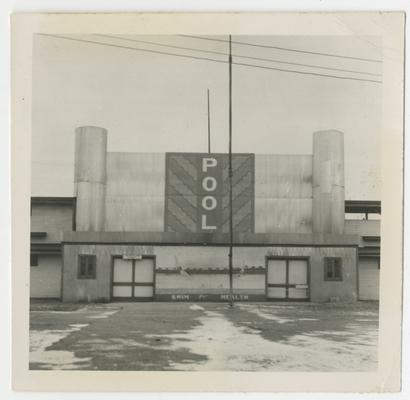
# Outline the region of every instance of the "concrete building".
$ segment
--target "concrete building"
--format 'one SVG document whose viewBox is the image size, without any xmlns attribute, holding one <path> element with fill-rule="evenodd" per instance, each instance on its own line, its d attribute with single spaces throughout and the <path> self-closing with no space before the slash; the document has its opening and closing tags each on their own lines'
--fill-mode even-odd
<svg viewBox="0 0 410 400">
<path fill-rule="evenodd" d="M 187 153 L 172 153 L 160 154 L 107 152 L 107 131 L 96 127 L 81 127 L 76 130 L 75 163 L 75 198 L 32 198 L 31 297 L 56 297 L 66 301 L 161 300 L 170 301 L 221 301 L 228 299 L 229 187 L 227 154 Z M 233 154 L 234 291 L 236 300 L 331 301 L 378 300 L 378 289 L 380 242 L 380 221 L 367 219 L 368 213 L 381 214 L 380 203 L 345 201 L 343 133 L 336 131 L 321 131 L 313 134 L 313 155 L 277 155 Z M 346 219 L 346 214 L 364 214 L 365 220 Z"/>
</svg>

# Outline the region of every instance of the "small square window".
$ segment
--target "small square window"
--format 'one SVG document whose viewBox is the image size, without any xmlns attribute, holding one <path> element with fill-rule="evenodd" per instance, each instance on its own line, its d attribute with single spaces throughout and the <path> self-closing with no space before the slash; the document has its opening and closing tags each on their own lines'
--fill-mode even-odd
<svg viewBox="0 0 410 400">
<path fill-rule="evenodd" d="M 94 277 L 95 279 L 96 274 L 95 267 L 95 263 L 92 263 L 88 265 L 88 272 L 87 270 L 88 275 Z"/>
<path fill-rule="evenodd" d="M 35 267 L 38 266 L 38 255 L 32 254 L 30 256 L 30 265 L 31 267 Z"/>
<path fill-rule="evenodd" d="M 324 280 L 327 281 L 342 281 L 343 279 L 342 262 L 342 258 L 338 257 L 325 257 L 324 260 Z"/>
<path fill-rule="evenodd" d="M 94 255 L 79 255 L 78 262 L 78 279 L 96 279 L 96 256 Z"/>
<path fill-rule="evenodd" d="M 83 259 L 80 263 L 80 267 L 79 276 L 82 277 L 86 277 L 87 275 L 87 266 Z"/>
</svg>

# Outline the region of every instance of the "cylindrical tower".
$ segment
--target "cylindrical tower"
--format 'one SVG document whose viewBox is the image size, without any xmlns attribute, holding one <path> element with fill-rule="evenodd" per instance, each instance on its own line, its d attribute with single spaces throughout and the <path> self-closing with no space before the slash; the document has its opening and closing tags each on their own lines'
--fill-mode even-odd
<svg viewBox="0 0 410 400">
<path fill-rule="evenodd" d="M 344 230 L 345 208 L 344 204 L 345 200 L 344 171 L 344 133 L 334 130 L 314 132 L 313 141 L 313 233 L 326 233 L 343 234 Z"/>
<path fill-rule="evenodd" d="M 104 128 L 89 126 L 85 126 L 76 128 L 75 145 L 75 173 L 76 211 L 76 229 L 79 231 L 103 231 L 105 222 L 105 199 L 106 177 L 107 132 Z"/>
</svg>

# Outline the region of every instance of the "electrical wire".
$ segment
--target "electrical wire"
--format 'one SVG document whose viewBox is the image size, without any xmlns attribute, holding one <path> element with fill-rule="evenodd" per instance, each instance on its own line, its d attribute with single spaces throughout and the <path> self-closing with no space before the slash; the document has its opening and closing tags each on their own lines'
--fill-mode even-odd
<svg viewBox="0 0 410 400">
<path fill-rule="evenodd" d="M 192 59 L 210 61 L 219 63 L 228 64 L 228 61 L 220 60 L 209 58 L 204 57 L 192 56 L 160 51 L 144 49 L 132 47 L 99 42 L 83 39 L 67 37 L 58 35 L 48 34 L 39 34 L 39 35 L 61 39 L 85 43 L 118 48 L 126 49 L 143 52 L 147 52 L 157 54 L 179 57 Z M 362 78 L 346 77 L 334 75 L 300 71 L 276 68 L 250 64 L 240 63 L 233 63 L 233 65 L 258 68 L 283 72 L 294 73 L 298 74 L 324 77 L 347 80 L 360 81 L 378 83 L 382 83 L 382 81 L 368 79 Z"/>
<path fill-rule="evenodd" d="M 147 52 L 157 54 L 167 55 L 200 60 L 210 61 L 222 63 L 227 63 L 227 61 L 214 59 L 210 58 L 196 56 L 192 56 L 172 53 L 155 50 L 144 49 L 126 46 L 107 43 L 100 42 L 84 39 L 75 38 L 57 35 L 49 34 L 44 34 L 42 33 L 37 35 L 52 37 L 60 39 L 64 39 L 74 41 L 100 45 L 125 49 L 136 50 L 136 51 Z"/>
<path fill-rule="evenodd" d="M 263 48 L 267 48 L 286 51 L 316 55 L 333 57 L 340 58 L 350 59 L 369 62 L 382 63 L 382 60 L 373 59 L 357 57 L 352 56 L 340 55 L 330 53 L 309 51 L 289 48 L 276 46 L 258 44 L 236 41 L 232 41 L 233 45 L 234 44 L 257 47 Z M 211 38 L 199 36 L 189 35 L 177 35 L 179 36 L 198 39 L 212 41 L 228 43 L 228 40 Z"/>
<path fill-rule="evenodd" d="M 240 63 L 234 62 L 233 65 L 258 68 L 263 69 L 273 70 L 282 72 L 286 72 L 307 75 L 311 75 L 316 76 L 333 78 L 338 79 L 351 80 L 369 82 L 377 83 L 381 84 L 383 82 L 381 81 L 361 78 L 345 77 L 325 74 L 321 74 L 312 72 L 308 72 L 292 70 L 276 68 L 259 65 Z"/>
<path fill-rule="evenodd" d="M 329 67 L 319 65 L 299 63 L 286 61 L 267 58 L 263 58 L 243 55 L 237 54 L 232 54 L 233 57 L 241 58 L 250 59 L 258 61 L 264 61 L 282 64 L 300 66 L 327 70 L 344 72 L 361 74 L 375 76 L 382 76 L 382 74 L 373 73 L 362 71 L 345 69 L 341 68 Z M 98 36 L 115 39 L 123 40 L 140 43 L 172 48 L 206 53 L 213 54 L 228 56 L 228 54 L 223 52 L 214 51 L 181 46 L 166 44 L 150 41 L 120 37 L 116 36 L 100 34 L 95 34 Z"/>
</svg>

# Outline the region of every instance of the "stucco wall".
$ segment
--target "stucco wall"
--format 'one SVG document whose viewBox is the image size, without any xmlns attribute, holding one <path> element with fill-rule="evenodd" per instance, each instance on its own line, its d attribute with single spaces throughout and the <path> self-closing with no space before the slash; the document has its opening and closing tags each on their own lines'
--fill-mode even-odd
<svg viewBox="0 0 410 400">
<path fill-rule="evenodd" d="M 47 255 L 38 256 L 38 266 L 34 266 L 30 267 L 30 298 L 59 298 L 61 293 L 61 283 L 62 261 L 61 256 Z"/>
<path fill-rule="evenodd" d="M 70 301 L 84 300 L 88 301 L 101 300 L 110 301 L 112 256 L 126 254 L 132 256 L 147 254 L 156 256 L 156 269 L 182 269 L 191 268 L 204 269 L 213 268 L 226 269 L 228 264 L 228 248 L 215 246 L 156 246 L 92 245 L 65 244 L 63 250 L 64 254 L 63 301 Z M 309 257 L 310 263 L 310 297 L 312 301 L 328 301 L 331 297 L 343 301 L 355 300 L 357 292 L 356 247 L 271 247 L 238 247 L 234 249 L 234 268 L 245 269 L 252 266 L 265 268 L 266 256 L 298 256 Z M 200 292 L 207 281 L 209 285 L 208 289 L 226 289 L 228 284 L 227 278 L 220 274 L 203 274 L 202 281 L 199 274 L 190 280 L 182 273 L 167 273 L 161 272 L 156 275 L 156 293 L 172 293 L 179 289 L 181 293 L 191 292 L 195 289 Z M 83 279 L 77 279 L 77 260 L 78 254 L 97 254 L 97 279 L 93 280 Z M 325 256 L 343 257 L 343 281 L 334 282 L 324 281 L 324 269 L 323 260 Z M 265 287 L 264 273 L 250 276 L 242 273 L 242 278 L 235 277 L 234 286 L 242 291 L 246 289 L 251 293 L 264 293 Z"/>
<path fill-rule="evenodd" d="M 73 223 L 73 211 L 71 205 L 51 204 L 33 204 L 31 211 L 31 232 L 47 232 L 47 236 L 44 238 L 34 238 L 34 242 L 45 242 L 43 243 L 52 242 L 60 242 L 62 238 L 62 231 L 71 231 Z"/>
<path fill-rule="evenodd" d="M 183 273 L 156 273 L 156 294 L 193 293 L 199 293 L 203 294 L 216 293 L 229 293 L 229 277 L 227 272 L 223 274 L 197 274 L 193 273 L 186 275 Z M 261 273 L 252 275 L 243 275 L 236 273 L 233 276 L 233 285 L 235 289 L 235 293 L 258 294 L 263 294 L 265 285 L 265 274 Z"/>
</svg>

